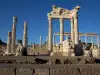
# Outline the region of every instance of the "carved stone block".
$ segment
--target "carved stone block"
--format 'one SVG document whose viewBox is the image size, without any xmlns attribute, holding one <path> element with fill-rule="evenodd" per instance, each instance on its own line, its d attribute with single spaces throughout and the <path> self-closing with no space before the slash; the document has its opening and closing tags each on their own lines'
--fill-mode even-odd
<svg viewBox="0 0 100 75">
<path fill-rule="evenodd" d="M 86 67 L 88 68 L 82 68 L 80 69 L 81 75 L 92 75 L 92 68 Z M 94 75 L 94 74 L 93 73 L 93 75 Z"/>
<path fill-rule="evenodd" d="M 100 75 L 100 68 L 92 68 L 92 75 Z"/>
<path fill-rule="evenodd" d="M 49 69 L 35 69 L 35 71 L 34 75 L 51 75 L 49 73 Z"/>
<path fill-rule="evenodd" d="M 16 71 L 16 75 L 32 75 L 33 74 L 33 70 L 31 69 L 17 69 Z"/>
<path fill-rule="evenodd" d="M 57 68 L 53 69 L 55 68 L 50 69 L 50 75 L 72 75 L 70 74 L 71 70 L 71 69 L 67 67 L 68 68 Z"/>
<path fill-rule="evenodd" d="M 15 71 L 14 68 L 0 68 L 0 75 L 15 75 Z"/>
</svg>

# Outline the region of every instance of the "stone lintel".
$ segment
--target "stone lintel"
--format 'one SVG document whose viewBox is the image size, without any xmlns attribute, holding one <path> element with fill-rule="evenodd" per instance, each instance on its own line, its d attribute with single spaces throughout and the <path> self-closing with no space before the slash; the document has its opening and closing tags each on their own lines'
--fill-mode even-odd
<svg viewBox="0 0 100 75">
<path fill-rule="evenodd" d="M 64 16 L 52 15 L 48 15 L 49 18 L 56 19 L 64 18 L 65 19 L 70 19 L 70 15 L 66 15 L 66 17 L 64 14 Z"/>
</svg>

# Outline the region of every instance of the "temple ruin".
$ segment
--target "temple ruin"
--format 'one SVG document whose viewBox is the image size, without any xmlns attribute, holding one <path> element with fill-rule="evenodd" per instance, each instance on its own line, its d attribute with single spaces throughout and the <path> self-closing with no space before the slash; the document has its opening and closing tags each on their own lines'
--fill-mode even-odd
<svg viewBox="0 0 100 75">
<path fill-rule="evenodd" d="M 34 54 L 34 50 L 41 49 L 39 50 L 45 49 L 47 54 L 49 53 L 51 57 L 52 56 L 58 55 L 63 56 L 87 56 L 96 57 L 100 56 L 99 39 L 98 35 L 95 33 L 80 33 L 78 27 L 78 12 L 80 8 L 80 6 L 77 6 L 75 7 L 71 10 L 70 10 L 53 5 L 52 7 L 52 11 L 51 12 L 47 14 L 48 18 L 48 36 L 46 36 L 46 41 L 44 45 L 43 46 L 42 40 L 42 36 L 40 36 L 40 43 L 41 44 L 37 45 L 35 43 L 30 47 L 32 48 L 28 48 L 28 42 L 27 29 L 28 31 L 27 21 L 24 22 L 23 37 L 23 45 L 18 45 L 18 48 L 16 48 L 16 31 L 17 17 L 13 17 L 13 23 L 12 32 L 8 32 L 8 38 L 7 49 L 5 53 L 5 54 L 9 55 L 10 54 L 16 55 L 16 50 L 21 48 L 23 47 L 28 49 L 29 54 L 30 56 L 30 52 L 32 56 Z M 59 19 L 60 23 L 60 32 L 54 33 L 52 33 L 52 19 Z M 71 28 L 71 32 L 64 32 L 64 19 L 66 19 L 70 20 Z M 60 36 L 60 39 L 59 43 L 55 43 L 55 38 L 56 36 Z M 93 37 L 96 37 L 97 42 L 96 46 L 93 41 Z M 91 39 L 91 43 L 88 43 L 87 41 L 87 37 L 90 37 Z M 81 37 L 84 36 L 85 38 L 85 42 L 82 42 Z M 69 38 L 65 40 L 64 40 L 64 36 L 66 36 Z M 21 51 L 20 49 L 19 51 Z M 17 54 L 18 56 L 18 53 Z"/>
<path fill-rule="evenodd" d="M 27 31 L 28 29 L 28 25 L 27 21 L 24 21 L 23 36 L 23 42 L 19 44 L 16 43 L 16 33 L 17 17 L 13 17 L 13 22 L 12 31 L 8 31 L 7 42 L 7 48 L 3 56 L 0 56 L 0 75 L 2 74 L 3 75 L 100 75 L 100 54 L 99 39 L 98 34 L 94 33 L 83 33 L 78 31 L 78 12 L 80 8 L 80 6 L 77 6 L 71 10 L 66 9 L 53 5 L 52 10 L 53 11 L 47 14 L 49 23 L 48 36 L 46 36 L 46 39 L 45 44 L 43 44 L 42 39 L 42 35 L 40 36 L 39 41 L 41 43 L 37 44 L 35 43 L 31 44 L 31 47 L 28 46 L 28 35 Z M 60 32 L 56 32 L 52 33 L 52 19 L 56 19 L 60 19 Z M 70 20 L 71 24 L 71 32 L 64 32 L 64 29 L 63 20 L 66 19 Z M 60 40 L 59 43 L 57 43 L 55 42 L 56 38 L 56 36 L 60 36 Z M 93 40 L 95 36 L 96 40 L 96 45 Z M 91 38 L 90 39 L 90 42 L 87 41 L 87 37 Z M 64 41 L 64 36 L 69 37 L 65 40 Z M 81 37 L 84 37 L 84 41 L 81 40 Z M 40 54 L 38 53 L 39 49 L 41 50 Z M 35 52 L 36 50 L 36 54 Z M 44 54 L 45 52 L 45 56 Z"/>
</svg>

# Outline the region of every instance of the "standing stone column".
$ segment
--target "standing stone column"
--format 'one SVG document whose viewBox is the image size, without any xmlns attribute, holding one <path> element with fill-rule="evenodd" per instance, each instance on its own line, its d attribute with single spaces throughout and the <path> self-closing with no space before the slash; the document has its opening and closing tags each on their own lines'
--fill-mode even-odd
<svg viewBox="0 0 100 75">
<path fill-rule="evenodd" d="M 53 49 L 55 45 L 55 37 L 56 35 L 54 33 L 53 38 Z"/>
<path fill-rule="evenodd" d="M 73 44 L 75 39 L 74 36 L 74 21 L 72 17 L 71 19 L 71 37 Z"/>
<path fill-rule="evenodd" d="M 78 23 L 78 15 L 76 13 L 74 16 L 74 29 L 75 39 L 75 43 L 76 45 L 79 44 L 79 36 Z"/>
<path fill-rule="evenodd" d="M 99 50 L 99 43 L 98 34 L 97 36 L 97 46 Z"/>
<path fill-rule="evenodd" d="M 34 42 L 32 48 L 35 49 L 35 44 Z"/>
<path fill-rule="evenodd" d="M 14 53 L 15 55 L 16 43 L 16 27 L 17 21 L 17 17 L 13 17 L 13 21 L 12 34 L 12 42 L 11 49 L 12 53 Z"/>
<path fill-rule="evenodd" d="M 79 34 L 79 40 L 81 40 L 81 36 Z"/>
<path fill-rule="evenodd" d="M 50 18 L 48 18 L 49 23 L 49 27 L 48 36 L 48 50 L 51 51 L 52 49 L 52 21 L 51 23 L 52 19 Z"/>
<path fill-rule="evenodd" d="M 93 50 L 93 40 L 91 35 L 91 40 L 92 48 Z"/>
<path fill-rule="evenodd" d="M 12 35 L 12 32 L 10 30 L 8 33 L 8 38 L 7 45 L 7 49 L 6 53 L 7 55 L 11 54 L 11 43 L 12 37 L 11 39 Z"/>
<path fill-rule="evenodd" d="M 64 40 L 64 30 L 63 19 L 61 17 L 60 22 L 60 42 L 61 44 Z"/>
<path fill-rule="evenodd" d="M 48 47 L 48 36 L 46 36 L 46 50 Z"/>
<path fill-rule="evenodd" d="M 87 44 L 87 35 L 85 33 L 85 44 Z"/>
<path fill-rule="evenodd" d="M 27 41 L 28 43 L 27 34 L 27 22 L 25 20 L 24 24 L 24 28 L 23 35 L 23 47 L 27 47 Z"/>
<path fill-rule="evenodd" d="M 42 48 L 42 36 L 40 36 L 40 48 Z"/>
</svg>

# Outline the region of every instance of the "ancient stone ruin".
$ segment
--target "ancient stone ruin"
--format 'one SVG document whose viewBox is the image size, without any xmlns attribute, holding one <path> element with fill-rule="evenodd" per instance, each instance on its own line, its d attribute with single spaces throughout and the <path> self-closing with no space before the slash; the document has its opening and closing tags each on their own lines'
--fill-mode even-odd
<svg viewBox="0 0 100 75">
<path fill-rule="evenodd" d="M 46 41 L 44 45 L 42 42 L 42 37 L 41 35 L 39 41 L 41 42 L 38 45 L 34 43 L 31 47 L 28 47 L 28 37 L 27 35 L 28 25 L 27 21 L 24 22 L 23 35 L 23 43 L 17 44 L 16 43 L 16 33 L 17 17 L 13 17 L 13 24 L 12 31 L 9 31 L 8 34 L 7 48 L 3 56 L 0 56 L 0 74 L 3 75 L 100 75 L 100 67 L 99 62 L 100 64 L 100 57 L 99 38 L 97 34 L 93 33 L 83 33 L 79 32 L 78 25 L 78 12 L 80 8 L 80 6 L 77 6 L 70 10 L 53 5 L 52 7 L 52 11 L 51 12 L 47 14 L 48 18 L 49 28 L 48 29 L 48 36 L 46 36 Z M 59 19 L 60 23 L 60 32 L 54 33 L 52 33 L 52 19 Z M 66 19 L 70 20 L 71 24 L 71 32 L 64 32 L 64 22 L 63 24 L 64 19 Z M 56 36 L 60 36 L 60 41 L 57 45 L 57 43 L 55 43 Z M 95 36 L 97 40 L 97 44 L 95 45 L 93 41 L 93 37 Z M 90 37 L 91 39 L 91 43 L 88 43 L 87 41 L 87 37 Z M 85 36 L 85 42 L 82 42 L 81 39 L 82 36 Z M 69 38 L 65 40 L 64 40 L 64 36 L 66 36 Z M 40 53 L 38 49 L 40 49 L 41 52 Z"/>
</svg>

